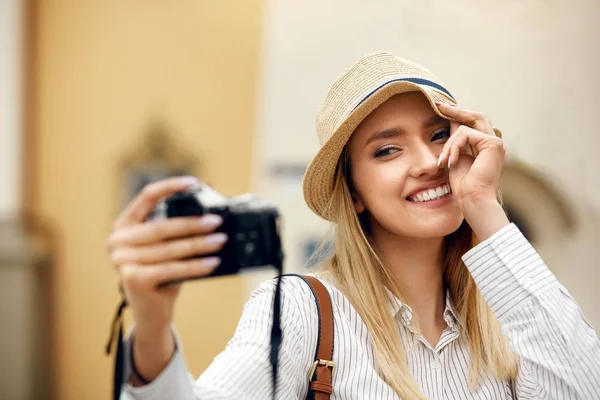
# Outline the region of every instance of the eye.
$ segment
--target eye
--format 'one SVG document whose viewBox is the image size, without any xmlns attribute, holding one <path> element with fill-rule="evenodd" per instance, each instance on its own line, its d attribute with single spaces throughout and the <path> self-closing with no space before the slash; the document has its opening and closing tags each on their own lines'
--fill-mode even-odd
<svg viewBox="0 0 600 400">
<path fill-rule="evenodd" d="M 376 151 L 374 155 L 374 158 L 379 158 L 388 156 L 397 152 L 400 151 L 398 148 L 392 147 L 385 147 Z"/>
<path fill-rule="evenodd" d="M 440 130 L 436 132 L 433 134 L 431 139 L 432 141 L 447 140 L 450 136 L 450 132 L 449 128 L 445 128 L 447 129 Z"/>
</svg>

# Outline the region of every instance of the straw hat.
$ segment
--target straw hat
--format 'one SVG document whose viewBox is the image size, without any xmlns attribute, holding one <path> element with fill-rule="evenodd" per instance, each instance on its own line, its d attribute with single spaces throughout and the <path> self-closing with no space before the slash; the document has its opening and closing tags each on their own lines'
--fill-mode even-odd
<svg viewBox="0 0 600 400">
<path fill-rule="evenodd" d="M 437 109 L 436 102 L 451 104 L 456 104 L 455 99 L 436 76 L 423 67 L 411 61 L 397 57 L 389 52 L 380 51 L 362 57 L 342 75 L 335 82 L 330 88 L 316 121 L 317 133 L 321 147 L 305 172 L 303 183 L 304 198 L 310 208 L 318 215 L 328 220 L 328 209 L 334 186 L 334 180 L 337 164 L 344 147 L 354 130 L 370 113 L 387 100 L 397 94 L 414 91 L 421 91 L 429 101 L 434 111 L 439 115 L 448 118 Z M 501 137 L 500 130 L 494 129 L 497 135 Z"/>
</svg>

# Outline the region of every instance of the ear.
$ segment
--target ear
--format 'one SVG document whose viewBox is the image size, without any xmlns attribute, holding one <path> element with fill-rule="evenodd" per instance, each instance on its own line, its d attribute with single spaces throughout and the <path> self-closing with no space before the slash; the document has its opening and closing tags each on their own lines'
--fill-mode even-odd
<svg viewBox="0 0 600 400">
<path fill-rule="evenodd" d="M 360 214 L 365 211 L 366 208 L 363 202 L 360 198 L 356 192 L 352 194 L 352 198 L 356 212 L 358 213 L 356 214 Z"/>
</svg>

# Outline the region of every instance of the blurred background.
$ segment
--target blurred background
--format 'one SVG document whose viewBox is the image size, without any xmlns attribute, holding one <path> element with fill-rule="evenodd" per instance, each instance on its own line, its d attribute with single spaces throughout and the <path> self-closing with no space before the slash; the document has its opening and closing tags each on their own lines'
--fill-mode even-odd
<svg viewBox="0 0 600 400">
<path fill-rule="evenodd" d="M 124 205 L 145 183 L 173 174 L 194 174 L 228 196 L 249 191 L 278 203 L 283 214 L 287 272 L 307 272 L 306 261 L 328 227 L 307 209 L 300 190 L 303 171 L 318 147 L 314 125 L 315 116 L 330 84 L 362 54 L 386 49 L 427 66 L 445 82 L 459 102 L 486 114 L 503 132 L 510 157 L 502 178 L 502 189 L 511 219 L 521 227 L 561 282 L 569 289 L 594 327 L 600 327 L 600 187 L 599 183 L 600 35 L 600 2 L 596 0 L 417 1 L 399 0 L 360 1 L 356 0 L 172 0 L 0 0 L 0 400 L 109 398 L 113 359 L 103 354 L 111 320 L 119 300 L 118 277 L 107 256 L 105 242 L 113 221 Z M 185 284 L 175 317 L 191 371 L 198 376 L 230 339 L 248 295 L 258 283 L 275 275 L 272 270 Z"/>
</svg>

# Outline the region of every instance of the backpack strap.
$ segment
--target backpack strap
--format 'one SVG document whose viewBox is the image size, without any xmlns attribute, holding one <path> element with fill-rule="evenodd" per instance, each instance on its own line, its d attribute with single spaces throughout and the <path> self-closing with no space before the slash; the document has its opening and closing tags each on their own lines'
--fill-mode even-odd
<svg viewBox="0 0 600 400">
<path fill-rule="evenodd" d="M 319 331 L 314 362 L 308 374 L 309 388 L 307 396 L 307 400 L 328 400 L 332 391 L 332 380 L 335 369 L 335 365 L 332 360 L 333 356 L 334 336 L 334 320 L 331 300 L 328 292 L 324 285 L 315 277 L 304 275 L 288 274 L 286 275 L 296 276 L 304 280 L 310 287 L 316 302 L 319 326 Z"/>
</svg>

